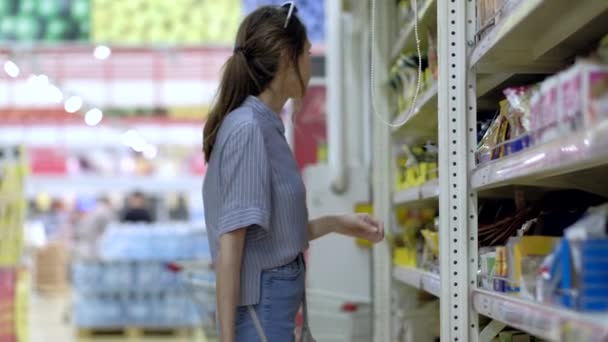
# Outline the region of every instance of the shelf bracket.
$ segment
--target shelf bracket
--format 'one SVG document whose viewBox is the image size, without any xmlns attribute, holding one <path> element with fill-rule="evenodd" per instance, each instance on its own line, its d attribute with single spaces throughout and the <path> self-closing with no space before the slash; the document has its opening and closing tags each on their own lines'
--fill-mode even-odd
<svg viewBox="0 0 608 342">
<path fill-rule="evenodd" d="M 481 332 L 479 338 L 479 342 L 489 342 L 497 336 L 506 326 L 506 324 L 496 320 L 492 320 Z"/>
</svg>

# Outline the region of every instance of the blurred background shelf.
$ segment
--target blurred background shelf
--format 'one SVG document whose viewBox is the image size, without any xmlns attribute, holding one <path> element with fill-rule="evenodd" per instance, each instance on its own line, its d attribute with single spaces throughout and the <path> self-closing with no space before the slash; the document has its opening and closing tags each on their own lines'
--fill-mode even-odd
<svg viewBox="0 0 608 342">
<path fill-rule="evenodd" d="M 437 23 L 437 5 L 436 0 L 418 0 L 419 10 L 418 8 L 419 30 L 419 38 L 421 42 L 421 46 L 426 46 L 428 43 L 426 32 L 426 27 L 436 27 Z M 411 52 L 416 51 L 416 44 L 414 28 L 414 20 L 408 20 L 399 33 L 399 37 L 392 50 L 391 59 L 395 59 L 402 51 Z"/>
<path fill-rule="evenodd" d="M 439 183 L 438 179 L 434 179 L 422 185 L 399 191 L 396 192 L 393 196 L 393 203 L 396 205 L 408 205 L 421 204 L 428 200 L 436 200 L 439 195 Z"/>
<path fill-rule="evenodd" d="M 393 123 L 403 123 L 402 126 L 393 128 L 393 132 L 399 137 L 409 140 L 423 140 L 437 137 L 437 116 L 438 104 L 437 100 L 438 90 L 438 86 L 436 82 L 428 89 L 421 93 L 414 108 L 411 113 L 409 112 L 410 106 L 396 117 Z"/>
<path fill-rule="evenodd" d="M 440 275 L 412 267 L 394 266 L 393 277 L 400 282 L 429 293 L 437 297 L 440 297 Z"/>
</svg>

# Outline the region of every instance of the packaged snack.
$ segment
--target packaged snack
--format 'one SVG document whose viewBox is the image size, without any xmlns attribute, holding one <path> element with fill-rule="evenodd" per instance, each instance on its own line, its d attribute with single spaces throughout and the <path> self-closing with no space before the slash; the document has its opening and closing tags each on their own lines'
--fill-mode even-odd
<svg viewBox="0 0 608 342">
<path fill-rule="evenodd" d="M 506 110 L 506 100 L 500 101 L 500 110 L 496 117 L 490 125 L 483 137 L 478 144 L 476 156 L 477 156 L 477 164 L 487 162 L 494 159 L 501 153 L 495 150 L 500 149 L 498 145 L 500 139 L 499 138 L 503 125 L 504 118 L 503 114 Z"/>
<path fill-rule="evenodd" d="M 532 102 L 531 122 L 531 126 L 534 136 L 534 143 L 543 143 L 551 140 L 559 136 L 559 132 L 558 119 L 560 111 L 560 102 L 558 99 L 558 92 L 559 90 L 557 77 L 551 77 L 544 81 L 541 85 L 538 97 L 535 96 Z"/>
<path fill-rule="evenodd" d="M 608 114 L 608 66 L 587 61 L 578 61 L 575 65 L 565 72 L 559 74 L 559 90 L 560 108 L 559 123 L 561 128 L 561 132 L 567 134 L 585 127 L 591 127 Z"/>
<path fill-rule="evenodd" d="M 587 126 L 588 125 L 594 125 L 600 120 L 608 116 L 608 66 L 593 64 L 588 66 L 583 79 L 585 80 L 584 87 L 584 113 Z"/>
<path fill-rule="evenodd" d="M 507 149 L 506 154 L 510 154 L 528 147 L 529 146 L 530 116 L 530 99 L 532 91 L 532 88 L 526 87 L 514 87 L 505 89 L 503 92 L 506 98 L 508 103 L 506 116 L 509 122 L 509 130 L 510 134 L 509 138 L 510 142 L 506 146 Z"/>
<path fill-rule="evenodd" d="M 504 100 L 501 103 L 501 111 L 497 121 L 499 125 L 498 130 L 497 140 L 496 140 L 492 155 L 492 160 L 499 159 L 509 154 L 506 148 L 507 142 L 510 138 L 510 127 L 509 122 L 507 118 L 507 104 Z"/>
<path fill-rule="evenodd" d="M 583 124 L 583 117 L 582 113 L 583 109 L 582 104 L 582 75 L 576 68 L 572 68 L 560 75 L 560 86 L 562 106 L 561 105 L 563 111 L 560 117 L 561 124 L 565 134 L 570 131 L 574 131 Z"/>
</svg>

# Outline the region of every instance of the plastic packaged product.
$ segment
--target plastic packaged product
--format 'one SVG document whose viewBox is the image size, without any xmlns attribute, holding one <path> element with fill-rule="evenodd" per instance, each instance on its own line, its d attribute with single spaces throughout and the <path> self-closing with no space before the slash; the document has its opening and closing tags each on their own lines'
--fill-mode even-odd
<svg viewBox="0 0 608 342">
<path fill-rule="evenodd" d="M 608 205 L 589 209 L 588 214 L 566 230 L 564 236 L 555 252 L 550 269 L 551 283 L 554 284 L 553 295 L 564 306 L 585 311 L 608 311 L 608 270 L 608 233 L 607 229 Z"/>
<path fill-rule="evenodd" d="M 506 247 L 496 247 L 496 251 L 495 272 L 496 279 L 494 281 L 494 290 L 498 292 L 506 292 L 508 289 L 507 283 L 504 278 L 508 277 L 508 269 L 507 254 Z"/>
<path fill-rule="evenodd" d="M 561 133 L 566 134 L 579 130 L 584 127 L 591 127 L 607 115 L 608 111 L 608 66 L 587 61 L 579 60 L 574 66 L 556 76 L 558 80 L 559 86 L 558 92 L 559 104 L 558 120 Z"/>
<path fill-rule="evenodd" d="M 582 75 L 576 68 L 572 68 L 560 75 L 560 86 L 562 106 L 562 112 L 560 120 L 565 132 L 573 131 L 582 126 L 584 121 L 583 114 L 582 97 L 583 99 L 582 86 Z"/>
<path fill-rule="evenodd" d="M 506 116 L 509 122 L 509 142 L 506 147 L 507 149 L 506 154 L 514 153 L 528 147 L 530 138 L 528 134 L 530 130 L 530 98 L 533 91 L 532 88 L 526 87 L 512 87 L 504 90 L 503 92 L 506 98 L 508 106 Z"/>
<path fill-rule="evenodd" d="M 500 158 L 506 155 L 505 143 L 509 138 L 509 122 L 506 115 L 508 110 L 508 104 L 506 100 L 500 101 L 500 110 L 494 121 L 492 123 L 479 143 L 477 150 L 477 162 L 481 163 Z"/>
<path fill-rule="evenodd" d="M 536 292 L 536 277 L 546 255 L 550 254 L 558 240 L 558 238 L 546 236 L 519 236 L 509 238 L 507 245 L 509 269 L 509 277 L 513 282 L 510 288 L 515 291 L 521 291 L 521 296 L 525 298 L 534 299 Z"/>
<path fill-rule="evenodd" d="M 532 113 L 533 122 L 537 122 L 533 128 L 536 133 L 534 143 L 545 143 L 559 137 L 560 133 L 558 124 L 558 120 L 560 109 L 560 104 L 558 98 L 558 92 L 559 90 L 557 77 L 551 77 L 543 82 L 540 89 L 540 106 L 536 109 L 540 111 Z"/>
<path fill-rule="evenodd" d="M 485 248 L 480 250 L 480 270 L 481 276 L 480 283 L 480 287 L 487 290 L 493 290 L 493 282 L 492 277 L 495 273 L 496 259 L 496 253 L 494 249 Z"/>
</svg>

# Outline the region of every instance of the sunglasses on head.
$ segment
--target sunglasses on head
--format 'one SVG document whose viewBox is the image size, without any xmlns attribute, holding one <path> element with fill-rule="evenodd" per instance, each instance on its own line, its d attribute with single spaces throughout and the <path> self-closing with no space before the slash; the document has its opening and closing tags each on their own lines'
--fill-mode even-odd
<svg viewBox="0 0 608 342">
<path fill-rule="evenodd" d="M 290 20 L 294 13 L 297 13 L 298 10 L 296 6 L 295 5 L 295 1 L 288 1 L 283 4 L 279 7 L 289 10 L 287 12 L 287 16 L 283 28 L 287 28 L 288 25 Z"/>
</svg>

